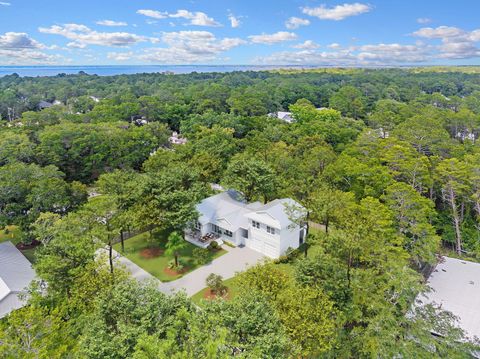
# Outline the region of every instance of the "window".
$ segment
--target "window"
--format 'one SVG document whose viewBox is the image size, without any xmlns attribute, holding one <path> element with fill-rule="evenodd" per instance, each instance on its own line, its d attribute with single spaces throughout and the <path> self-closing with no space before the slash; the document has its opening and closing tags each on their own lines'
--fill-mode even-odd
<svg viewBox="0 0 480 359">
<path fill-rule="evenodd" d="M 260 229 L 260 223 L 255 221 L 252 221 L 252 226 L 258 229 Z"/>
<path fill-rule="evenodd" d="M 214 224 L 212 224 L 213 232 L 219 234 L 221 234 L 222 233 L 220 227 Z"/>
<path fill-rule="evenodd" d="M 275 228 L 274 228 L 267 226 L 266 229 L 267 227 L 267 232 L 270 234 L 275 234 Z"/>
<path fill-rule="evenodd" d="M 195 224 L 195 229 L 200 230 L 202 229 L 202 227 L 201 223 L 197 221 Z"/>
<path fill-rule="evenodd" d="M 225 230 L 224 233 L 226 236 L 231 237 L 233 236 L 233 233 L 231 231 L 227 230 Z"/>
<path fill-rule="evenodd" d="M 248 230 L 246 229 L 241 228 L 241 231 L 242 237 L 247 238 L 248 238 Z"/>
</svg>

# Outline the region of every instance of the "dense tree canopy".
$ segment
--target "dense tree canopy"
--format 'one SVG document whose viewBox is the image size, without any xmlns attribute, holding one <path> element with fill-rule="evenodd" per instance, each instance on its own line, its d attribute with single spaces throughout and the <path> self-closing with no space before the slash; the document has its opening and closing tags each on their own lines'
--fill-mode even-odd
<svg viewBox="0 0 480 359">
<path fill-rule="evenodd" d="M 0 226 L 20 225 L 24 242 L 39 241 L 34 267 L 41 282 L 32 284 L 28 306 L 0 320 L 0 356 L 8 358 L 183 358 L 391 358 L 467 357 L 473 348 L 460 329 L 454 327 L 452 315 L 434 306 L 414 306 L 417 295 L 425 291 L 424 276 L 444 252 L 476 260 L 480 259 L 480 82 L 477 75 L 456 71 L 436 72 L 432 69 L 324 69 L 299 71 L 127 75 L 102 77 L 84 74 L 26 79 L 13 74 L 0 79 Z M 132 230 L 160 230 L 180 233 L 198 217 L 194 205 L 213 192 L 213 183 L 240 190 L 249 201 L 291 197 L 306 207 L 308 218 L 325 231 L 310 231 L 303 253 L 252 267 L 237 277 L 241 290 L 230 300 L 206 301 L 200 309 L 182 294 L 168 296 L 158 292 L 154 284 L 134 282 L 112 259 L 113 240 Z M 181 235 L 173 236 L 167 250 L 178 259 Z M 291 111 L 294 122 L 289 124 L 275 117 L 276 111 Z M 174 130 L 188 141 L 181 145 L 168 142 Z M 62 102 L 41 111 L 37 107 L 40 100 Z"/>
</svg>

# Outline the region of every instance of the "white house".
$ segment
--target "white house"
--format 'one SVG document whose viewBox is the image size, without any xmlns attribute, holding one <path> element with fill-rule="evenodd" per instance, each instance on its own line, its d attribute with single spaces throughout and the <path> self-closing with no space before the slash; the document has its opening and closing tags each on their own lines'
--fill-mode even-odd
<svg viewBox="0 0 480 359">
<path fill-rule="evenodd" d="M 7 241 L 7 242 L 0 243 L 0 319 L 12 311 L 25 305 L 24 297 L 23 299 L 21 294 L 25 294 L 26 288 L 35 277 L 35 273 L 30 263 L 26 258 L 12 243 Z"/>
<path fill-rule="evenodd" d="M 269 113 L 268 116 L 273 117 L 275 117 L 284 121 L 288 123 L 291 123 L 295 121 L 293 117 L 291 112 L 277 111 L 279 112 L 273 113 Z"/>
<path fill-rule="evenodd" d="M 301 217 L 303 209 L 298 203 L 291 199 L 277 199 L 265 204 L 259 202 L 247 203 L 243 200 L 241 194 L 231 189 L 203 200 L 196 208 L 199 213 L 199 217 L 193 228 L 186 231 L 186 239 L 193 244 L 206 248 L 211 241 L 220 239 L 236 246 L 245 246 L 255 250 L 271 258 L 277 258 L 284 254 L 288 248 L 298 248 L 305 238 L 306 228 L 292 221 L 293 217 Z"/>
<path fill-rule="evenodd" d="M 169 141 L 171 144 L 182 145 L 183 145 L 187 143 L 187 139 L 182 137 L 176 132 L 174 131 L 170 137 L 169 136 Z"/>
</svg>

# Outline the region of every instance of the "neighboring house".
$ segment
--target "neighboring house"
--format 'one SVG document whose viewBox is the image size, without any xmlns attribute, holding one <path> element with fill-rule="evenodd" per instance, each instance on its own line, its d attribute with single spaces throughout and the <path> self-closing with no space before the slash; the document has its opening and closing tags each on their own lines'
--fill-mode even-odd
<svg viewBox="0 0 480 359">
<path fill-rule="evenodd" d="M 41 100 L 43 101 L 41 101 L 37 104 L 37 108 L 40 110 L 41 110 L 52 107 L 53 105 L 52 103 L 45 101 Z"/>
<path fill-rule="evenodd" d="M 25 305 L 25 301 L 21 298 L 21 294 L 25 294 L 26 290 L 30 283 L 35 277 L 35 273 L 30 263 L 26 258 L 11 242 L 7 241 L 7 242 L 0 243 L 0 319 L 12 311 L 22 307 Z"/>
<path fill-rule="evenodd" d="M 250 204 L 243 201 L 240 193 L 229 190 L 202 200 L 196 208 L 199 213 L 199 217 L 193 228 L 186 231 L 186 239 L 192 243 L 205 248 L 211 241 L 220 239 L 236 246 L 245 246 L 255 250 L 271 258 L 277 258 L 284 254 L 290 248 L 298 248 L 304 241 L 306 231 L 305 227 L 293 222 L 291 216 L 301 218 L 303 209 L 298 203 L 291 199 L 277 199 L 266 204 L 255 202 Z"/>
<path fill-rule="evenodd" d="M 172 134 L 173 135 L 169 137 L 169 142 L 172 144 L 182 145 L 187 143 L 187 139 L 185 138 L 180 137 L 180 136 L 177 132 L 173 132 Z"/>
<path fill-rule="evenodd" d="M 441 309 L 453 313 L 458 319 L 457 325 L 465 331 L 466 335 L 470 338 L 476 337 L 480 338 L 480 264 L 478 263 L 446 257 L 443 257 L 429 277 L 427 284 L 432 290 L 425 294 L 421 295 L 416 299 L 423 304 L 437 304 Z"/>
<path fill-rule="evenodd" d="M 273 117 L 275 117 L 288 123 L 291 123 L 295 121 L 293 117 L 291 112 L 286 112 L 278 111 L 280 112 L 273 113 L 269 113 L 268 116 Z"/>
</svg>

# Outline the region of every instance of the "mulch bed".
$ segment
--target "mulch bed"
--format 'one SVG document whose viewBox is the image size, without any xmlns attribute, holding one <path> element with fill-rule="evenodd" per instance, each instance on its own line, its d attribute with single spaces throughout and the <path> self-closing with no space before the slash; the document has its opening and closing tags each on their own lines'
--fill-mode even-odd
<svg viewBox="0 0 480 359">
<path fill-rule="evenodd" d="M 218 296 L 209 289 L 207 288 L 204 292 L 204 296 L 203 294 L 204 299 L 212 300 L 213 299 L 224 298 L 222 299 L 229 300 L 230 298 L 230 291 L 227 287 L 227 293 L 222 296 Z"/>
<path fill-rule="evenodd" d="M 159 248 L 146 248 L 142 250 L 141 249 L 140 255 L 142 258 L 149 259 L 155 258 L 160 256 L 163 255 L 164 251 L 163 249 Z"/>
<path fill-rule="evenodd" d="M 167 267 L 165 268 L 164 268 L 163 272 L 169 276 L 174 277 L 178 275 L 186 273 L 189 269 L 189 267 L 184 267 L 182 270 L 178 271 L 174 269 L 171 269 Z"/>
<path fill-rule="evenodd" d="M 25 250 L 34 248 L 40 245 L 41 243 L 40 241 L 34 240 L 31 243 L 27 244 L 22 243 L 18 243 L 16 246 L 17 249 L 21 250 Z"/>
</svg>

